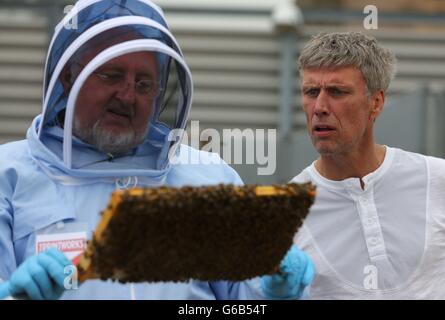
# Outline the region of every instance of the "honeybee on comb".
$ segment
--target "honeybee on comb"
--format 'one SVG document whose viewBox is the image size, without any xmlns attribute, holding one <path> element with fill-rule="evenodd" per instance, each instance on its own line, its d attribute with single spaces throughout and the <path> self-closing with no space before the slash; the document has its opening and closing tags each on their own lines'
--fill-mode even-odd
<svg viewBox="0 0 445 320">
<path fill-rule="evenodd" d="M 78 265 L 79 279 L 82 283 L 88 279 L 112 279 L 123 283 L 130 282 L 181 282 L 193 279 L 205 281 L 240 281 L 276 272 L 281 261 L 293 243 L 293 237 L 307 215 L 315 197 L 315 187 L 310 184 L 293 184 L 266 186 L 248 185 L 244 186 L 222 185 L 173 188 L 169 187 L 149 188 L 138 188 L 114 192 L 108 206 L 102 214 L 102 218 Z"/>
</svg>

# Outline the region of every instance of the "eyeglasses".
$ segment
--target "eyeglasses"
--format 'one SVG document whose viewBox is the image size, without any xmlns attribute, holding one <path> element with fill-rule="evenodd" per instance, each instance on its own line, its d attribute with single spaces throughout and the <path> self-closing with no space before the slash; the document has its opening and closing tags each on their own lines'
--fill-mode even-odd
<svg viewBox="0 0 445 320">
<path fill-rule="evenodd" d="M 140 94 L 150 95 L 154 95 L 161 91 L 160 85 L 160 81 L 154 81 L 150 79 L 141 79 L 135 81 L 134 86 L 135 84 L 135 91 Z M 120 72 L 112 71 L 96 71 L 92 73 L 95 75 L 106 85 L 114 86 L 125 82 L 125 74 Z"/>
<path fill-rule="evenodd" d="M 93 73 L 102 84 L 110 86 L 116 86 L 120 84 L 124 85 L 125 81 L 125 73 L 117 70 L 112 69 L 108 70 L 104 70 L 94 71 Z M 152 97 L 164 90 L 161 88 L 160 81 L 155 81 L 151 79 L 141 78 L 143 79 L 136 80 L 134 84 L 135 91 L 139 94 L 146 95 Z M 76 64 L 82 67 L 86 67 L 81 64 L 76 62 Z"/>
</svg>

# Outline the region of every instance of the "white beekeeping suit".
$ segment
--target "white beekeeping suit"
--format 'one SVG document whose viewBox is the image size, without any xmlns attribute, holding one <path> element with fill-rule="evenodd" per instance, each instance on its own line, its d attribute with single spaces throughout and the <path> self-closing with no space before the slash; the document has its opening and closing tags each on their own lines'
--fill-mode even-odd
<svg viewBox="0 0 445 320">
<path fill-rule="evenodd" d="M 176 40 L 170 32 L 161 9 L 148 0 L 107 1 L 86 0 L 77 2 L 64 21 L 57 26 L 49 48 L 45 71 L 42 114 L 36 117 L 28 131 L 26 140 L 0 146 L 0 278 L 6 280 L 28 258 L 36 253 L 36 239 L 39 234 L 62 222 L 67 228 L 73 223 L 82 223 L 89 237 L 100 219 L 100 213 L 106 206 L 112 192 L 118 188 L 142 186 L 176 186 L 226 183 L 242 184 L 240 177 L 216 155 L 196 150 L 180 144 L 180 133 L 186 126 L 190 110 L 193 90 L 191 74 Z M 123 89 L 125 72 L 112 64 L 132 54 L 146 56 L 154 73 L 141 75 L 135 82 L 135 89 L 147 93 L 147 107 L 151 112 L 145 138 L 138 146 L 127 152 L 111 155 L 101 151 L 73 134 L 80 93 L 89 81 L 102 81 L 117 91 Z M 68 290 L 61 298 L 70 299 L 236 299 L 261 297 L 258 280 L 250 286 L 246 283 L 160 283 L 122 284 L 109 281 L 93 280 L 85 283 L 76 290 Z M 123 121 L 127 115 L 122 107 L 111 106 L 114 117 Z M 104 91 L 95 91 L 83 96 L 97 99 Z M 209 165 L 199 165 L 201 159 Z"/>
<path fill-rule="evenodd" d="M 67 288 L 60 268 L 71 265 L 82 252 L 68 259 L 59 249 L 45 251 L 45 247 L 75 239 L 79 247 L 91 236 L 112 193 L 117 189 L 166 186 L 174 187 L 225 184 L 242 184 L 241 177 L 217 155 L 194 149 L 180 143 L 190 112 L 193 89 L 191 74 L 177 41 L 170 32 L 161 9 L 148 0 L 83 0 L 77 2 L 64 21 L 56 27 L 49 49 L 45 70 L 42 113 L 36 117 L 28 130 L 26 139 L 0 146 L 0 278 L 6 281 L 0 285 L 0 298 L 23 293 L 34 299 L 203 299 L 229 299 L 300 298 L 302 290 L 311 282 L 314 272 L 308 256 L 294 248 L 287 254 L 281 267 L 287 271 L 239 282 L 218 281 L 212 282 L 202 281 L 124 284 L 100 280 L 88 280 L 78 288 L 74 285 Z M 121 258 L 122 264 L 137 256 L 129 249 L 126 256 Z M 179 270 L 183 261 L 172 261 Z M 76 237 L 67 239 L 74 233 Z"/>
</svg>

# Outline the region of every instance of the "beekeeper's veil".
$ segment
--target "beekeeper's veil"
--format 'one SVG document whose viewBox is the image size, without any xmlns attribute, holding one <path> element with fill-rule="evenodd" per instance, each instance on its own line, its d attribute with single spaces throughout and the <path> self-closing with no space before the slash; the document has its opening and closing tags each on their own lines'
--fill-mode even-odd
<svg viewBox="0 0 445 320">
<path fill-rule="evenodd" d="M 50 174 L 57 176 L 62 175 L 81 178 L 95 177 L 110 178 L 120 175 L 127 176 L 131 175 L 161 178 L 170 169 L 169 157 L 176 154 L 181 137 L 176 134 L 172 135 L 172 131 L 178 132 L 185 128 L 191 105 L 192 93 L 192 81 L 190 72 L 184 60 L 180 47 L 170 32 L 160 8 L 148 0 L 82 0 L 77 2 L 73 8 L 56 28 L 49 49 L 46 63 L 44 79 L 42 116 L 36 119 L 33 128 L 38 141 L 55 155 L 52 162 L 39 151 L 34 151 L 33 155 Z M 73 135 L 73 128 L 79 94 L 93 74 L 103 81 L 119 83 L 119 79 L 113 80 L 113 74 L 103 74 L 98 71 L 111 61 L 128 54 L 152 52 L 156 66 L 156 79 L 144 79 L 136 84 L 144 90 L 150 91 L 147 99 L 150 99 L 150 115 L 146 138 L 141 144 L 140 150 L 133 154 L 130 167 L 123 161 L 122 168 L 101 165 L 104 156 Z M 68 69 L 72 78 L 67 80 L 65 75 Z M 101 91 L 88 93 L 92 95 L 100 95 Z M 57 130 L 61 131 L 57 140 Z M 134 171 L 122 173 L 127 169 Z M 69 81 L 68 87 L 64 81 Z"/>
</svg>

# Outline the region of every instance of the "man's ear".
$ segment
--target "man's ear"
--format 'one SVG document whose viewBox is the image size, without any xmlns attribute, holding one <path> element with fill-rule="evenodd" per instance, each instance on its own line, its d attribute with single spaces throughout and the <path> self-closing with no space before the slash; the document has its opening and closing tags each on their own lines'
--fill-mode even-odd
<svg viewBox="0 0 445 320">
<path fill-rule="evenodd" d="M 379 90 L 372 95 L 371 100 L 371 119 L 372 119 L 374 123 L 383 110 L 383 108 L 385 100 L 385 94 L 383 90 Z"/>
<path fill-rule="evenodd" d="M 59 79 L 64 89 L 64 92 L 67 93 L 69 92 L 73 84 L 73 74 L 71 70 L 72 69 L 70 65 L 65 65 L 65 66 L 62 70 L 61 75 L 60 73 Z"/>
</svg>

